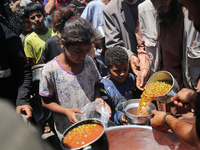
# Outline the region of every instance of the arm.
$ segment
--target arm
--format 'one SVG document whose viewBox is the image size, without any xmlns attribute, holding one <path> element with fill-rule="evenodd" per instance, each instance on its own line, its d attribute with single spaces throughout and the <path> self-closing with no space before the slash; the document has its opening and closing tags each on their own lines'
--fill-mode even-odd
<svg viewBox="0 0 200 150">
<path fill-rule="evenodd" d="M 23 49 L 23 47 L 21 41 L 18 37 L 14 37 L 16 38 L 10 38 L 6 43 L 8 50 L 9 59 L 11 62 L 11 67 L 12 71 L 15 76 L 18 83 L 18 95 L 16 101 L 17 108 L 16 110 L 19 115 L 23 111 L 27 112 L 25 116 L 27 119 L 32 117 L 32 109 L 30 105 L 30 99 L 32 84 L 32 74 L 30 65 L 28 65 Z"/>
<path fill-rule="evenodd" d="M 81 15 L 81 18 L 83 18 L 89 22 L 90 22 L 90 21 L 92 18 L 93 11 L 92 10 L 93 4 L 92 6 L 93 2 L 90 2 L 85 8 Z M 91 7 L 90 8 L 90 6 L 91 6 Z"/>
<path fill-rule="evenodd" d="M 160 131 L 165 132 L 169 129 L 171 129 L 175 135 L 178 139 L 187 143 L 192 146 L 197 147 L 199 147 L 200 140 L 197 136 L 196 132 L 195 125 L 193 125 L 189 123 L 178 119 L 173 117 L 172 115 L 167 115 L 165 119 L 165 123 L 163 123 L 163 118 L 166 113 L 161 111 L 157 111 L 155 110 L 151 112 L 155 115 L 154 116 L 152 119 L 150 119 L 152 127 Z"/>
<path fill-rule="evenodd" d="M 200 146 L 200 139 L 198 138 L 196 133 L 195 124 L 193 125 L 187 122 L 177 119 L 170 115 L 167 115 L 166 120 L 166 122 L 175 135 L 178 139 L 187 143 L 192 146 L 196 147 Z"/>
<path fill-rule="evenodd" d="M 69 118 L 70 122 L 74 123 L 78 122 L 77 118 L 76 117 L 76 113 L 81 113 L 81 114 L 85 113 L 81 110 L 76 108 L 71 109 L 65 108 L 61 106 L 55 102 L 54 102 L 52 98 L 44 97 L 42 97 L 42 103 L 43 107 L 47 108 L 48 109 L 53 112 L 65 115 Z"/>
<path fill-rule="evenodd" d="M 136 84 L 137 88 L 143 91 L 145 87 L 147 81 L 149 77 L 150 62 L 150 58 L 148 53 L 145 49 L 145 43 L 142 39 L 142 36 L 140 30 L 140 25 L 138 22 L 137 28 L 137 32 L 136 36 L 138 43 L 137 49 L 139 62 L 140 70 L 138 73 L 136 81 Z"/>
<path fill-rule="evenodd" d="M 53 10 L 54 12 L 55 6 L 55 0 L 49 0 L 46 4 L 44 9 L 46 13 L 50 15 L 51 13 L 52 15 Z"/>
</svg>

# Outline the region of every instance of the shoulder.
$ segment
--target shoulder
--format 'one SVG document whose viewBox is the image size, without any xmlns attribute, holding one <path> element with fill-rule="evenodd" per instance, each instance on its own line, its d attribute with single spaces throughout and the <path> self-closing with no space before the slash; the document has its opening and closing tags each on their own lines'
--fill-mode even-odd
<svg viewBox="0 0 200 150">
<path fill-rule="evenodd" d="M 129 73 L 128 76 L 128 78 L 135 80 L 135 76 L 131 73 Z"/>
<path fill-rule="evenodd" d="M 89 56 L 86 55 L 85 60 L 84 60 L 86 64 L 94 64 L 94 63 L 93 59 Z"/>
<path fill-rule="evenodd" d="M 55 42 L 59 41 L 60 37 L 59 39 L 58 35 L 55 35 L 49 38 L 48 39 L 46 42 L 47 43 Z"/>
<path fill-rule="evenodd" d="M 0 24 L 0 33 L 2 37 L 4 34 L 4 38 L 7 39 L 14 37 L 17 37 L 17 35 L 7 27 L 1 23 Z"/>
<path fill-rule="evenodd" d="M 42 69 L 42 74 L 48 74 L 54 71 L 55 71 L 56 66 L 58 66 L 56 59 L 54 57 L 54 59 L 46 63 Z"/>
<path fill-rule="evenodd" d="M 149 0 L 145 0 L 145 1 L 138 5 L 138 10 L 139 12 L 142 11 L 155 10 L 156 12 L 156 10 L 151 1 Z"/>
<path fill-rule="evenodd" d="M 114 12 L 118 9 L 119 6 L 118 5 L 123 1 L 121 0 L 112 0 L 104 7 L 103 11 L 106 12 L 111 12 L 109 13 Z"/>
<path fill-rule="evenodd" d="M 48 28 L 48 33 L 49 33 L 53 36 L 54 36 L 58 34 L 58 32 L 54 32 L 52 28 Z"/>
<path fill-rule="evenodd" d="M 35 32 L 34 32 L 30 33 L 30 34 L 26 36 L 26 40 L 31 40 L 32 38 L 36 38 L 37 40 L 38 36 Z"/>
<path fill-rule="evenodd" d="M 112 82 L 107 78 L 110 76 L 106 75 L 108 76 L 104 76 L 100 82 L 100 83 L 105 84 L 109 82 Z"/>
</svg>

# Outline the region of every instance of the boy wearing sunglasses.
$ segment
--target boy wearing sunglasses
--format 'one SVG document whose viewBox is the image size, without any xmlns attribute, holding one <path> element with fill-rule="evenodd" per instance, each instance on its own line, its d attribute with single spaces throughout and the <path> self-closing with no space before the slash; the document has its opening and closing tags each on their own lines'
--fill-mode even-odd
<svg viewBox="0 0 200 150">
<path fill-rule="evenodd" d="M 29 3 L 25 8 L 25 13 L 27 14 L 30 21 L 35 28 L 34 32 L 33 32 L 26 38 L 25 43 L 24 49 L 26 56 L 28 59 L 31 66 L 33 66 L 37 64 L 43 63 L 41 59 L 40 58 L 45 48 L 45 44 L 48 38 L 49 38 L 57 34 L 58 33 L 54 33 L 52 29 L 46 27 L 44 21 L 45 17 L 44 10 L 42 5 L 36 2 L 31 2 L 33 3 Z"/>
</svg>

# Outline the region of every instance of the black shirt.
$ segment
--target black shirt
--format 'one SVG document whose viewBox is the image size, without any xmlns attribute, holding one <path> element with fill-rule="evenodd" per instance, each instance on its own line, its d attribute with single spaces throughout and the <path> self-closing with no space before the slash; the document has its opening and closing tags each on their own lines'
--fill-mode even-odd
<svg viewBox="0 0 200 150">
<path fill-rule="evenodd" d="M 30 97 L 31 91 L 32 77 L 31 68 L 26 59 L 21 41 L 19 37 L 13 32 L 1 23 L 0 24 L 0 97 L 5 98 L 9 100 L 14 104 L 19 105 L 30 104 Z"/>
<path fill-rule="evenodd" d="M 60 37 L 59 39 L 58 35 L 56 35 L 52 37 L 47 40 L 45 45 L 45 49 L 41 57 L 42 60 L 46 63 L 51 60 L 55 57 L 62 53 L 63 51 L 63 50 L 60 45 Z"/>
</svg>

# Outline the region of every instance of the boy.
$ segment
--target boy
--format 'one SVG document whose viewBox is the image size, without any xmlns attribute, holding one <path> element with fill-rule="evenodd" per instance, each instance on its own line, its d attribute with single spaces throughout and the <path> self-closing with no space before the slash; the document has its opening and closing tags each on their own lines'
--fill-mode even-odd
<svg viewBox="0 0 200 150">
<path fill-rule="evenodd" d="M 25 13 L 27 14 L 30 21 L 35 27 L 35 29 L 25 40 L 25 45 L 24 49 L 26 56 L 29 60 L 30 65 L 33 66 L 42 62 L 40 59 L 41 55 L 45 48 L 45 44 L 48 38 L 49 38 L 57 34 L 58 33 L 54 33 L 52 29 L 46 27 L 44 21 L 45 17 L 44 10 L 42 5 L 36 2 L 31 2 L 33 3 L 29 3 L 25 8 Z"/>
<path fill-rule="evenodd" d="M 99 82 L 100 92 L 101 98 L 105 100 L 111 108 L 112 112 L 111 120 L 115 122 L 114 123 L 118 125 L 127 123 L 126 122 L 126 120 L 123 113 L 122 114 L 123 106 L 123 102 L 133 98 L 133 92 L 135 89 L 136 85 L 135 81 L 135 77 L 130 73 L 128 73 L 129 71 L 128 55 L 126 51 L 123 48 L 119 47 L 115 47 L 111 48 L 108 48 L 105 54 L 105 67 L 109 75 L 104 77 L 100 83 Z"/>
<path fill-rule="evenodd" d="M 16 7 L 14 11 L 14 12 L 18 14 L 18 16 L 22 19 L 24 27 L 24 29 L 20 35 L 21 40 L 23 44 L 24 47 L 24 42 L 26 37 L 31 33 L 33 32 L 33 30 L 32 25 L 27 16 L 25 13 L 24 9 L 26 9 L 22 6 L 18 6 L 20 5 L 16 6 Z"/>
</svg>

